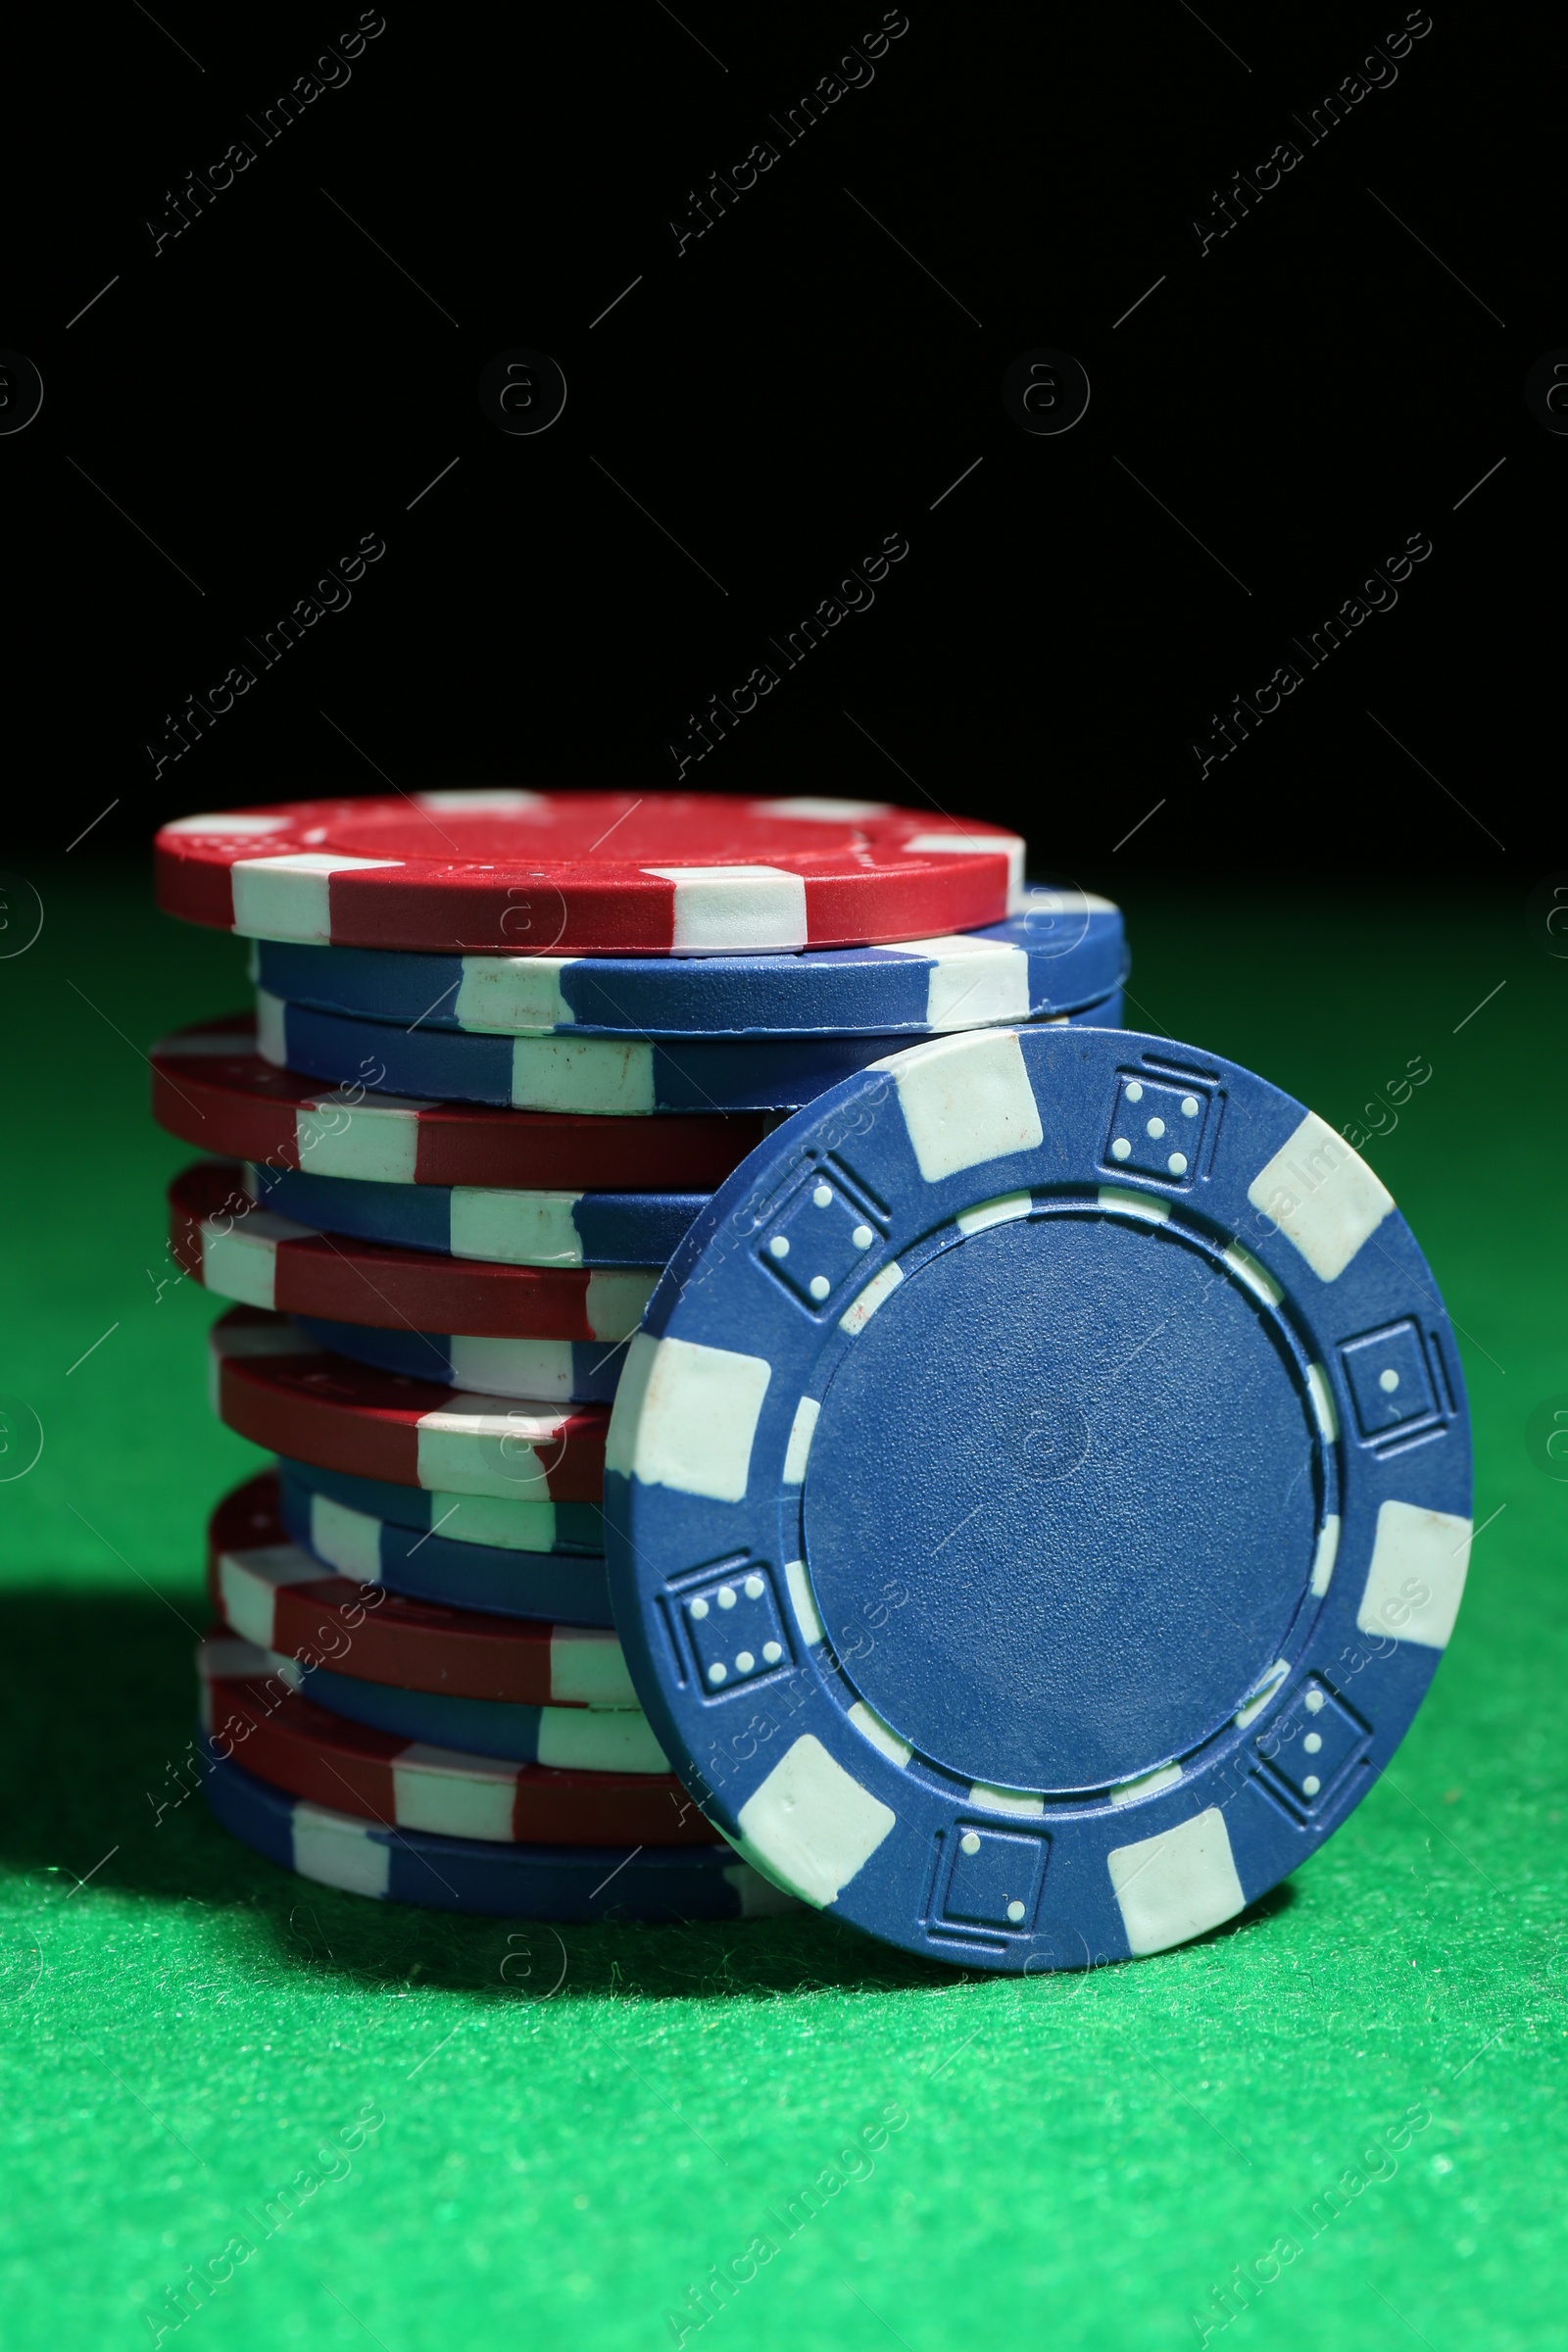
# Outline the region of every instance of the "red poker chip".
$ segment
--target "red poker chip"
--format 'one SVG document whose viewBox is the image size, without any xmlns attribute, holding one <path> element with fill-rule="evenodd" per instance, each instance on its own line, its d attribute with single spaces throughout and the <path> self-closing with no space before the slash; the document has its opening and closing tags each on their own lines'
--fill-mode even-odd
<svg viewBox="0 0 1568 2352">
<path fill-rule="evenodd" d="M 168 1187 L 171 1251 L 179 1267 L 221 1297 L 276 1311 L 379 1328 L 573 1343 L 618 1343 L 635 1327 L 659 1275 L 657 1269 L 540 1268 L 451 1256 L 316 1232 L 257 1205 L 246 1192 L 242 1165 L 204 1161 L 184 1171 Z"/>
<path fill-rule="evenodd" d="M 265 1061 L 255 1050 L 255 1013 L 247 1011 L 193 1026 L 161 1039 L 151 1050 L 153 1116 L 169 1133 L 201 1150 L 274 1167 L 373 1181 L 492 1189 L 604 1191 L 713 1191 L 776 1122 L 761 1114 L 655 1114 L 634 1119 L 409 1101 L 349 1086 L 329 1090 Z"/>
<path fill-rule="evenodd" d="M 814 798 L 752 799 L 715 795 L 463 790 L 263 806 L 177 818 L 160 829 L 154 847 L 159 906 L 187 920 L 268 939 L 430 952 L 563 955 L 769 953 L 896 942 L 973 929 L 1004 919 L 1021 893 L 1024 844 L 1004 828 L 878 804 Z"/>
<path fill-rule="evenodd" d="M 272 1451 L 346 1474 L 444 1493 L 544 1502 L 600 1501 L 610 1406 L 510 1402 L 369 1368 L 314 1346 L 286 1316 L 238 1306 L 215 1323 L 210 1334 L 215 1410 L 228 1428 Z"/>
<path fill-rule="evenodd" d="M 216 1508 L 208 1527 L 208 1591 L 214 1609 L 234 1635 L 261 1648 L 373 1683 L 477 1700 L 555 1706 L 635 1707 L 637 1703 L 617 1639 L 608 1631 L 494 1616 L 418 1600 L 342 1576 L 292 1544 L 279 1514 L 277 1474 L 269 1471 L 233 1491 Z"/>
<path fill-rule="evenodd" d="M 674 1777 L 512 1763 L 407 1740 L 331 1713 L 290 1690 L 256 1646 L 228 1636 L 207 1636 L 198 1654 L 203 1726 L 213 1750 L 273 1787 L 320 1805 L 389 1827 L 499 1842 L 625 1845 L 711 1845 L 714 1833 Z"/>
</svg>

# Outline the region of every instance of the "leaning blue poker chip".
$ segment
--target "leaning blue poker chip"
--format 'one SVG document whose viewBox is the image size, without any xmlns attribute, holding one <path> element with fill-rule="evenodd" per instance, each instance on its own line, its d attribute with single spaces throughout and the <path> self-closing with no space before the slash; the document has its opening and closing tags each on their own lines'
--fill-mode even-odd
<svg viewBox="0 0 1568 2352">
<path fill-rule="evenodd" d="M 567 1923 L 732 1919 L 769 1915 L 794 1907 L 768 1882 L 738 1859 L 728 1845 L 630 1848 L 508 1844 L 379 1826 L 276 1790 L 232 1762 L 226 1762 L 203 1740 L 204 1797 L 220 1825 L 267 1859 L 307 1879 L 352 1893 L 427 1908 Z"/>
<path fill-rule="evenodd" d="M 607 1444 L 606 1527 L 612 1597 L 631 1676 L 660 1742 L 717 1828 L 781 1886 L 892 1943 L 958 1963 L 1019 1973 L 1161 1951 L 1229 1920 L 1296 1869 L 1371 1787 L 1410 1722 L 1454 1625 L 1470 1543 L 1470 1442 L 1458 1353 L 1430 1270 L 1380 1179 L 1330 1127 L 1267 1082 L 1222 1059 L 1152 1035 L 1038 1027 L 967 1033 L 910 1049 L 844 1084 L 765 1140 L 714 1197 L 674 1256 L 629 1350 Z"/>
<path fill-rule="evenodd" d="M 888 1035 L 726 1037 L 660 1041 L 603 1037 L 479 1035 L 377 1022 L 290 1003 L 257 990 L 257 1050 L 272 1065 L 337 1085 L 354 1083 L 400 1096 L 579 1115 L 644 1117 L 665 1112 L 704 1113 L 792 1109 L 820 1096 L 855 1071 L 894 1051 L 900 1041 Z M 1118 990 L 1082 1010 L 1056 1018 L 1119 1026 L 1122 1001 Z"/>
<path fill-rule="evenodd" d="M 414 1488 L 315 1465 L 293 1457 L 278 1456 L 278 1470 L 284 1482 L 335 1499 L 350 1508 L 409 1530 L 470 1546 L 487 1546 L 513 1554 L 603 1554 L 603 1514 L 598 1502 L 555 1502 Z"/>
<path fill-rule="evenodd" d="M 708 1193 L 526 1191 L 363 1180 L 253 1165 L 247 1169 L 246 1188 L 254 1200 L 304 1224 L 358 1239 L 487 1261 L 546 1267 L 656 1267 L 663 1264 L 708 1198 Z"/>
<path fill-rule="evenodd" d="M 1111 903 L 1069 886 L 1036 885 L 1017 915 L 978 931 L 883 947 L 755 956 L 583 957 L 480 955 L 453 956 L 261 941 L 252 942 L 251 978 L 272 996 L 318 1009 L 424 1028 L 516 1035 L 562 1033 L 630 1038 L 938 1033 L 1080 1009 L 1119 987 L 1128 968 L 1121 913 Z"/>
<path fill-rule="evenodd" d="M 573 1342 L 498 1337 L 427 1334 L 411 1329 L 384 1329 L 299 1315 L 298 1326 L 323 1347 L 380 1369 L 445 1384 L 474 1394 L 550 1401 L 609 1401 L 613 1396 L 624 1358 L 624 1345 L 614 1341 Z"/>
</svg>

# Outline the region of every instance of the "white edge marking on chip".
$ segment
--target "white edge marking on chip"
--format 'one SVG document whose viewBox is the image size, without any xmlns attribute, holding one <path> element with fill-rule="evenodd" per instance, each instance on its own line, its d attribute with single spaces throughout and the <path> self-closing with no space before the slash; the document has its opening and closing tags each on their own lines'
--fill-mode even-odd
<svg viewBox="0 0 1568 2352">
<path fill-rule="evenodd" d="M 203 813 L 171 820 L 159 829 L 166 834 L 243 838 L 271 834 L 291 827 L 294 820 L 285 815 L 235 812 L 230 814 Z"/>
<path fill-rule="evenodd" d="M 416 793 L 413 796 L 417 806 L 423 808 L 457 814 L 466 813 L 492 814 L 520 813 L 542 806 L 547 796 L 521 788 L 495 787 L 436 789 Z"/>
<path fill-rule="evenodd" d="M 203 1220 L 198 1229 L 201 1246 L 200 1281 L 219 1296 L 270 1311 L 275 1305 L 276 1238 L 256 1230 L 255 1218 L 268 1213 L 260 1211 L 223 1231 L 213 1220 Z"/>
<path fill-rule="evenodd" d="M 1109 1801 L 1114 1808 L 1137 1802 L 1180 1781 L 1183 1769 L 1176 1763 L 1170 1763 L 1110 1788 Z"/>
<path fill-rule="evenodd" d="M 1393 1197 L 1359 1155 L 1316 1114 L 1308 1111 L 1295 1132 L 1254 1177 L 1248 1191 L 1249 1201 L 1279 1228 L 1324 1283 L 1336 1281 L 1395 1206 Z"/>
<path fill-rule="evenodd" d="M 751 805 L 757 813 L 823 822 L 858 822 L 883 814 L 890 805 L 877 802 L 808 796 L 794 796 L 755 802 Z"/>
<path fill-rule="evenodd" d="M 286 1018 L 287 1008 L 285 1001 L 260 987 L 255 991 L 256 1012 L 256 1052 L 275 1067 L 285 1067 L 287 1063 Z"/>
<path fill-rule="evenodd" d="M 420 1111 L 427 1106 L 409 1099 L 386 1098 L 352 1105 L 320 1096 L 295 1113 L 296 1150 L 301 1172 L 369 1181 L 412 1183 L 416 1172 Z"/>
<path fill-rule="evenodd" d="M 825 1641 L 825 1631 L 816 1606 L 806 1564 L 801 1559 L 785 1562 L 785 1577 L 796 1618 L 808 1646 L 814 1646 Z"/>
<path fill-rule="evenodd" d="M 764 1358 L 674 1338 L 638 1333 L 630 1343 L 607 1440 L 606 1468 L 644 1482 L 724 1502 L 740 1502 L 746 1495 L 753 1445 L 773 1367 Z"/>
<path fill-rule="evenodd" d="M 901 1767 L 908 1762 L 913 1750 L 864 1700 L 856 1700 L 848 1710 L 849 1719 L 868 1741 L 892 1761 Z"/>
<path fill-rule="evenodd" d="M 902 845 L 903 854 L 930 856 L 934 854 L 984 855 L 1002 856 L 1006 858 L 1008 870 L 1007 909 L 1009 913 L 1020 910 L 1026 904 L 1024 873 L 1026 845 L 1022 838 L 1008 833 L 976 834 L 955 831 L 950 833 L 928 832 L 912 837 Z"/>
<path fill-rule="evenodd" d="M 1029 958 L 1025 950 L 999 942 L 957 936 L 923 943 L 932 959 L 927 982 L 926 1025 L 932 1032 L 941 1033 L 1029 1019 L 1031 1011 Z"/>
<path fill-rule="evenodd" d="M 820 1408 L 820 1400 L 804 1395 L 796 1408 L 787 1447 L 781 1482 L 787 1485 L 798 1486 L 804 1483 L 812 1440 Z"/>
<path fill-rule="evenodd" d="M 1334 1571 L 1341 1534 L 1341 1519 L 1337 1513 L 1328 1513 L 1325 1517 L 1319 1536 L 1310 1578 L 1310 1591 L 1313 1596 L 1320 1597 L 1328 1592 Z"/>
<path fill-rule="evenodd" d="M 452 1015 L 461 1029 L 480 1033 L 547 1033 L 575 1024 L 575 1014 L 561 992 L 560 976 L 576 958 L 467 955 L 461 957 L 461 980 L 451 1004 Z"/>
<path fill-rule="evenodd" d="M 991 1160 L 1038 1149 L 1044 1140 L 1044 1130 L 1016 1031 L 967 1031 L 883 1058 L 868 1066 L 892 1074 L 921 1177 L 929 1184 Z"/>
<path fill-rule="evenodd" d="M 330 944 L 330 876 L 343 871 L 400 867 L 404 860 L 338 856 L 327 853 L 306 852 L 236 861 L 230 868 L 234 931 L 287 942 Z"/>
<path fill-rule="evenodd" d="M 808 937 L 805 878 L 780 868 L 764 865 L 730 865 L 645 867 L 640 870 L 673 885 L 671 952 L 701 953 L 788 951 L 806 946 Z"/>
<path fill-rule="evenodd" d="M 515 1036 L 512 1037 L 511 1106 L 561 1113 L 613 1116 L 646 1116 L 657 1108 L 655 1046 L 646 1040 L 608 1038 L 559 1038 L 552 1036 Z"/>
<path fill-rule="evenodd" d="M 1356 1613 L 1357 1630 L 1443 1650 L 1448 1643 L 1464 1591 L 1472 1534 L 1471 1519 L 1396 1500 L 1381 1503 L 1366 1585 Z"/>
<path fill-rule="evenodd" d="M 969 1791 L 970 1802 L 975 1808 L 1019 1818 L 1042 1818 L 1046 1809 L 1044 1795 L 994 1785 L 973 1784 Z"/>
<path fill-rule="evenodd" d="M 619 1344 L 636 1331 L 649 1300 L 661 1277 L 659 1268 L 629 1269 L 595 1269 L 589 1272 L 586 1285 L 585 1314 L 590 1332 L 595 1340 Z"/>
<path fill-rule="evenodd" d="M 343 1574 L 368 1585 L 380 1585 L 382 1578 L 380 1555 L 380 1523 L 374 1518 L 354 1509 L 321 1493 L 312 1493 L 310 1499 L 311 1544 L 318 1558 Z"/>
<path fill-rule="evenodd" d="M 447 1377 L 454 1386 L 494 1396 L 566 1403 L 571 1399 L 574 1364 L 573 1342 L 452 1334 L 447 1336 Z"/>
<path fill-rule="evenodd" d="M 264 1677 L 270 1671 L 271 1657 L 269 1643 L 257 1643 L 251 1637 L 242 1635 L 237 1638 L 208 1637 L 198 1644 L 196 1654 L 199 1676 L 204 1683 Z"/>
<path fill-rule="evenodd" d="M 1288 1660 L 1275 1661 L 1234 1717 L 1235 1726 L 1244 1729 L 1250 1725 L 1264 1710 L 1282 1686 L 1290 1671 Z"/>
<path fill-rule="evenodd" d="M 1339 1434 L 1338 1421 L 1332 1393 L 1326 1372 L 1318 1363 L 1308 1363 L 1306 1370 L 1307 1385 L 1313 1410 L 1325 1443 L 1331 1446 L 1337 1443 Z"/>
<path fill-rule="evenodd" d="M 998 1197 L 957 1214 L 954 1221 L 966 1238 L 1003 1222 L 1027 1219 L 1033 1208 L 1033 1194 L 1026 1191 Z"/>
<path fill-rule="evenodd" d="M 399 1827 L 426 1834 L 483 1838 L 490 1841 L 510 1841 L 514 1836 L 518 1766 L 423 1743 L 412 1743 L 391 1759 L 394 1818 Z"/>
<path fill-rule="evenodd" d="M 866 1788 L 809 1733 L 797 1740 L 738 1812 L 738 1849 L 785 1888 L 818 1909 L 828 1907 L 856 1877 L 897 1825 L 897 1815 Z"/>
<path fill-rule="evenodd" d="M 630 1709 L 639 1706 L 618 1637 L 610 1630 L 554 1626 L 550 1632 L 550 1695 L 556 1705 Z"/>
<path fill-rule="evenodd" d="M 294 1805 L 291 1826 L 292 1865 L 298 1874 L 317 1883 L 372 1897 L 386 1898 L 390 1885 L 391 1843 L 372 1835 L 371 1826 L 300 1799 Z"/>
<path fill-rule="evenodd" d="M 1174 1827 L 1106 1854 L 1108 1872 L 1122 1917 L 1130 1952 L 1136 1957 L 1172 1947 L 1224 1923 L 1245 1908 L 1246 1897 L 1240 1883 L 1223 1813 L 1213 1806 Z"/>
<path fill-rule="evenodd" d="M 1169 1218 L 1169 1203 L 1153 1198 L 1118 1188 L 1102 1187 L 1098 1189 L 1098 1203 L 1103 1211 L 1140 1218 L 1147 1222 L 1162 1222 Z"/>
<path fill-rule="evenodd" d="M 721 1875 L 737 1893 L 742 1918 L 772 1916 L 798 1908 L 798 1898 L 775 1885 L 759 1870 L 744 1861 L 723 1868 Z"/>
<path fill-rule="evenodd" d="M 322 1565 L 296 1545 L 286 1544 L 219 1554 L 217 1579 L 223 1617 L 234 1633 L 265 1650 L 272 1646 L 276 1591 L 283 1587 L 322 1581 Z"/>
<path fill-rule="evenodd" d="M 890 1260 L 864 1287 L 840 1318 L 840 1327 L 851 1336 L 858 1335 L 873 1315 L 905 1279 L 902 1268 L 897 1260 Z"/>
<path fill-rule="evenodd" d="M 1282 1303 L 1284 1296 L 1282 1289 L 1256 1258 L 1238 1242 L 1233 1242 L 1223 1252 L 1224 1259 L 1241 1282 L 1271 1306 L 1277 1307 Z"/>
<path fill-rule="evenodd" d="M 462 1186 L 452 1188 L 449 1216 L 449 1245 L 453 1255 L 501 1262 L 571 1267 L 582 1264 L 582 1243 L 572 1217 L 580 1193 L 516 1191 Z"/>
</svg>

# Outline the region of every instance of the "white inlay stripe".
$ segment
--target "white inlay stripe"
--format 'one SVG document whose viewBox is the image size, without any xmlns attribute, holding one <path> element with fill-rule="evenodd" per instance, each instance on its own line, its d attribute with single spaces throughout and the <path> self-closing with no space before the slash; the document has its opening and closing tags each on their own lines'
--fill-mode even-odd
<svg viewBox="0 0 1568 2352">
<path fill-rule="evenodd" d="M 1317 1115 L 1309 1111 L 1290 1138 L 1256 1175 L 1247 1192 L 1250 1202 L 1278 1226 L 1323 1282 L 1336 1281 L 1395 1205 L 1392 1196 L 1358 1154 Z"/>
<path fill-rule="evenodd" d="M 861 1291 L 840 1318 L 840 1327 L 853 1336 L 858 1334 L 873 1315 L 905 1279 L 903 1271 L 897 1260 L 890 1260 Z"/>
<path fill-rule="evenodd" d="M 772 1369 L 765 1359 L 669 1337 L 660 1340 L 641 1332 L 630 1343 L 607 1440 L 606 1470 L 719 1501 L 740 1502 L 746 1495 L 752 1449 Z"/>
<path fill-rule="evenodd" d="M 782 1476 L 784 1485 L 798 1485 L 804 1483 L 812 1440 L 820 1408 L 819 1400 L 804 1396 L 797 1406 L 790 1433 Z"/>
<path fill-rule="evenodd" d="M 304 852 L 270 858 L 237 860 L 230 869 L 234 930 L 242 934 L 290 942 L 330 944 L 330 877 L 337 872 L 400 866 L 404 861 Z"/>
<path fill-rule="evenodd" d="M 738 1812 L 739 1849 L 776 1883 L 817 1908 L 828 1906 L 859 1872 L 896 1826 L 897 1816 L 847 1771 L 811 1734 L 799 1738 Z"/>
<path fill-rule="evenodd" d="M 1358 1631 L 1444 1649 L 1451 1635 L 1465 1584 L 1472 1532 L 1471 1519 L 1390 1499 L 1380 1506 L 1372 1557 L 1356 1619 Z"/>
<path fill-rule="evenodd" d="M 947 1038 L 884 1058 L 869 1066 L 891 1073 L 921 1177 L 934 1184 L 964 1169 L 1039 1148 L 1045 1135 L 1016 1032 L 977 1031 Z"/>
<path fill-rule="evenodd" d="M 1218 1808 L 1210 1808 L 1173 1828 L 1107 1853 L 1107 1867 L 1132 1955 L 1137 1956 L 1167 1949 L 1227 1921 L 1245 1907 L 1246 1898 L 1238 1877 L 1224 1816 Z"/>
</svg>

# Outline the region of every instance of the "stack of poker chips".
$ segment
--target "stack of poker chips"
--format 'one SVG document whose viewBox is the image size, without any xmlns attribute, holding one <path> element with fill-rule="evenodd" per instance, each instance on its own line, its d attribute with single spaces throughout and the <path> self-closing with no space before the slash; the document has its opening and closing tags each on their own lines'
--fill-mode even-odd
<svg viewBox="0 0 1568 2352">
<path fill-rule="evenodd" d="M 214 1409 L 277 1459 L 220 1504 L 210 1528 L 209 1586 L 220 1625 L 198 1655 L 212 1809 L 246 1843 L 305 1876 L 370 1896 L 516 1917 L 734 1918 L 788 1900 L 716 1837 L 672 1770 L 638 1703 L 612 1617 L 602 1512 L 607 1431 L 626 1349 L 668 1259 L 714 1191 L 769 1133 L 840 1082 L 936 1034 L 1034 1023 L 1119 1027 L 1126 951 L 1116 908 L 1075 890 L 1025 891 L 1015 838 L 865 804 L 457 792 L 393 803 L 307 804 L 178 820 L 158 836 L 160 899 L 166 909 L 250 938 L 256 1009 L 175 1035 L 153 1050 L 155 1113 L 163 1125 L 211 1153 L 171 1186 L 171 1247 L 184 1270 L 233 1304 L 212 1330 Z"/>
</svg>

